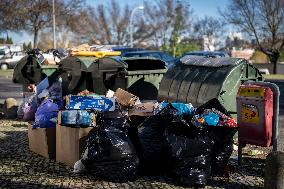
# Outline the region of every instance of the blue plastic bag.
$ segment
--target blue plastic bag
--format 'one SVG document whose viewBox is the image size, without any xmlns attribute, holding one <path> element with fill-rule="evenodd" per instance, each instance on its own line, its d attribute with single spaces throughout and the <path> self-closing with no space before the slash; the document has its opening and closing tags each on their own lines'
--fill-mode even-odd
<svg viewBox="0 0 284 189">
<path fill-rule="evenodd" d="M 207 124 L 207 125 L 212 126 L 217 126 L 217 125 L 219 121 L 219 115 L 215 113 L 211 112 L 207 113 L 209 114 L 203 115 L 203 117 L 204 119 Z"/>
<path fill-rule="evenodd" d="M 32 96 L 27 99 L 29 100 L 24 101 L 22 107 L 23 115 L 23 119 L 26 121 L 33 121 L 35 118 L 35 114 L 37 110 L 37 105 L 38 107 L 35 95 L 32 95 Z"/>
<path fill-rule="evenodd" d="M 178 110 L 178 114 L 180 115 L 187 114 L 191 115 L 194 114 L 195 110 L 195 108 L 191 105 L 193 104 L 188 103 L 190 104 L 180 103 L 171 103 L 174 108 Z M 161 104 L 160 102 L 159 108 L 161 109 L 167 106 L 170 103 L 163 102 Z"/>
<path fill-rule="evenodd" d="M 58 112 L 58 105 L 54 103 L 53 102 L 51 99 L 45 99 L 38 108 L 35 115 L 35 120 L 33 126 L 33 128 L 38 128 L 36 127 L 45 128 L 49 128 L 56 127 L 57 118 Z"/>
<path fill-rule="evenodd" d="M 92 112 L 88 112 L 87 110 L 65 110 L 61 112 L 61 121 L 62 125 L 79 126 L 95 126 L 96 124 L 96 114 Z"/>
</svg>

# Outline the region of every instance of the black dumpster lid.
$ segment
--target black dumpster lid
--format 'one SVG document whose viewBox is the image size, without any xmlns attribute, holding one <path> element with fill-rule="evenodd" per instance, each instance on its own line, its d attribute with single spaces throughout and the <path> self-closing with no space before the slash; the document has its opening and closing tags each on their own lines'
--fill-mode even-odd
<svg viewBox="0 0 284 189">
<path fill-rule="evenodd" d="M 201 66 L 208 67 L 219 67 L 230 66 L 234 66 L 238 65 L 244 61 L 244 59 L 238 58 L 225 57 L 217 58 L 206 58 L 198 56 L 192 56 L 189 55 L 182 57 L 180 60 L 181 63 L 187 65 Z"/>
</svg>

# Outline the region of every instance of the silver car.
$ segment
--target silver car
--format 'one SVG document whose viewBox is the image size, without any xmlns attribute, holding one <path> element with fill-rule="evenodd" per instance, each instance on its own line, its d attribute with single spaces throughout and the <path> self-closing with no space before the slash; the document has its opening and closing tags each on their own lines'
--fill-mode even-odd
<svg viewBox="0 0 284 189">
<path fill-rule="evenodd" d="M 26 55 L 25 52 L 19 51 L 17 52 L 11 52 L 7 53 L 2 57 L 0 59 L 0 66 L 1 70 L 13 69 L 19 60 L 21 59 Z"/>
</svg>

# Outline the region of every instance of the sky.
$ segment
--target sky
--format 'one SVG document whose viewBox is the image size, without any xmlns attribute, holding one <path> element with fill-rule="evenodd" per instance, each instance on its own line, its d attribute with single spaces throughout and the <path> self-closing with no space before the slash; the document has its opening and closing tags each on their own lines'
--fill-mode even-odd
<svg viewBox="0 0 284 189">
<path fill-rule="evenodd" d="M 210 16 L 217 17 L 219 16 L 218 12 L 218 8 L 222 9 L 227 5 L 229 0 L 185 0 L 184 1 L 189 2 L 194 12 L 194 16 L 199 17 Z M 9 36 L 11 36 L 12 37 L 15 44 L 20 44 L 24 42 L 32 41 L 32 35 L 25 33 L 24 32 L 20 33 L 9 32 Z M 141 5 L 143 5 L 144 0 L 116 0 L 120 2 L 122 6 L 128 3 L 130 7 L 135 7 Z M 108 0 L 87 0 L 87 3 L 91 5 L 95 6 L 99 4 L 106 4 L 110 1 Z M 6 35 L 5 33 L 3 37 L 7 36 Z M 148 1 L 153 1 L 151 0 L 145 0 Z"/>
</svg>

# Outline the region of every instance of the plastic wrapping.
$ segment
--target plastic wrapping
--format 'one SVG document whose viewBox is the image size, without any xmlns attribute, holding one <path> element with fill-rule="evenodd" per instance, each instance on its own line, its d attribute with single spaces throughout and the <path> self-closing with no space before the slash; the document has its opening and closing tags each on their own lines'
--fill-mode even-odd
<svg viewBox="0 0 284 189">
<path fill-rule="evenodd" d="M 181 120 L 173 123 L 165 132 L 166 140 L 168 144 L 170 153 L 170 157 L 172 168 L 170 169 L 170 173 L 175 179 L 179 183 L 183 185 L 190 186 L 202 186 L 206 185 L 208 179 L 211 173 L 211 168 L 210 164 L 211 160 L 211 153 L 213 142 L 208 135 L 207 131 L 205 129 L 201 130 L 193 126 L 187 124 Z"/>
<path fill-rule="evenodd" d="M 57 103 L 59 107 L 63 107 L 62 94 L 62 89 L 61 85 L 62 85 L 60 81 L 57 81 L 53 83 L 48 89 L 49 94 L 49 98 L 51 99 L 56 103 Z"/>
<path fill-rule="evenodd" d="M 127 124 L 124 119 L 120 119 L 110 120 L 101 122 L 101 126 L 99 130 L 90 133 L 89 137 L 87 141 L 87 145 L 81 161 L 87 170 L 93 170 L 98 173 L 99 176 L 107 180 L 119 182 L 135 179 L 137 175 L 138 161 L 135 150 L 127 134 L 123 130 L 127 128 Z"/>
<path fill-rule="evenodd" d="M 36 97 L 37 96 L 33 95 L 28 98 L 24 100 L 24 101 L 20 107 L 22 108 L 23 115 L 23 119 L 27 121 L 33 121 L 35 118 L 35 114 L 37 110 L 38 105 L 37 104 Z"/>
<path fill-rule="evenodd" d="M 45 99 L 38 108 L 35 114 L 35 120 L 33 126 L 33 128 L 38 128 L 36 127 L 45 128 L 49 128 L 56 127 L 57 118 L 58 112 L 58 105 L 54 103 L 53 102 L 51 99 Z"/>
<path fill-rule="evenodd" d="M 88 127 L 92 126 L 95 127 L 96 125 L 96 119 L 97 113 L 95 112 L 90 112 L 86 110 L 65 110 L 61 112 L 61 124 L 65 126 L 76 127 Z"/>
<path fill-rule="evenodd" d="M 171 104 L 174 108 L 178 110 L 179 114 L 180 115 L 187 114 L 191 115 L 195 113 L 195 108 L 191 105 L 193 104 L 188 103 L 190 104 L 180 103 L 171 103 Z M 167 106 L 170 103 L 163 102 L 161 104 L 160 102 L 159 108 L 161 109 Z"/>
</svg>

